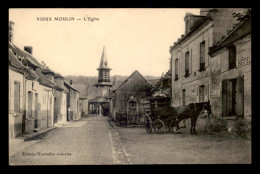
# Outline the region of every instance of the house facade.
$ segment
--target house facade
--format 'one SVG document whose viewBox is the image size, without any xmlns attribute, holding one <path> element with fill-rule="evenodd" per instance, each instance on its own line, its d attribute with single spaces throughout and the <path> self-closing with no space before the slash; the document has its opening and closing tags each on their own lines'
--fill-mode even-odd
<svg viewBox="0 0 260 174">
<path fill-rule="evenodd" d="M 170 48 L 171 57 L 172 83 L 172 102 L 171 106 L 176 108 L 177 110 L 181 111 L 185 105 L 192 103 L 196 103 L 208 101 L 215 102 L 211 95 L 212 85 L 212 70 L 217 68 L 213 66 L 219 66 L 214 61 L 209 54 L 210 48 L 220 43 L 227 35 L 239 22 L 233 15 L 234 12 L 244 13 L 249 9 L 239 9 L 227 8 L 223 9 L 219 8 L 210 8 L 206 9 L 201 9 L 200 15 L 186 14 L 185 19 L 185 34 L 176 42 Z M 198 128 L 205 129 L 205 121 L 198 120 Z M 212 129 L 217 129 L 217 123 L 211 119 L 211 125 L 214 125 Z M 215 113 L 220 111 L 217 109 L 213 107 Z"/>
<path fill-rule="evenodd" d="M 79 114 L 79 91 L 73 86 L 72 81 L 71 79 L 70 82 L 67 82 L 65 79 L 64 81 L 64 86 L 66 87 L 69 92 L 68 92 L 66 97 L 67 101 L 67 121 L 74 120 L 78 120 L 82 117 Z"/>
<path fill-rule="evenodd" d="M 53 89 L 55 86 L 55 84 L 48 80 L 41 72 L 40 64 L 34 60 L 29 58 L 31 55 L 25 51 L 21 50 L 13 45 L 12 43 L 9 43 L 9 62 L 16 62 L 16 64 L 20 65 L 20 70 L 26 69 L 27 73 L 22 74 L 18 74 L 12 71 L 14 70 L 12 63 L 9 66 L 9 90 L 10 94 L 9 101 L 10 104 L 9 113 L 13 113 L 15 122 L 20 121 L 15 125 L 19 124 L 16 129 L 14 134 L 15 136 L 10 136 L 13 138 L 23 134 L 30 134 L 49 127 L 53 126 L 53 111 L 54 107 L 53 102 Z M 17 108 L 18 104 L 20 107 L 20 112 L 17 112 Z M 17 96 L 19 96 L 20 100 L 17 100 Z"/>
<path fill-rule="evenodd" d="M 144 116 L 147 111 L 146 109 L 149 109 L 149 97 L 151 97 L 151 89 L 154 87 L 137 71 L 135 71 L 123 82 L 112 91 L 113 96 L 111 97 L 112 113 L 112 119 L 117 122 L 121 119 L 118 117 L 118 113 L 122 113 L 126 115 L 127 123 L 128 125 L 135 124 L 142 124 L 144 121 Z"/>
<path fill-rule="evenodd" d="M 236 125 L 239 121 L 244 126 L 243 128 L 250 133 L 251 129 L 251 117 L 252 113 L 251 108 L 252 107 L 251 78 L 251 17 L 249 17 L 232 30 L 220 43 L 211 48 L 210 52 L 211 60 L 211 86 L 210 91 L 212 112 L 216 119 L 221 120 L 222 125 L 232 133 L 236 133 Z"/>
<path fill-rule="evenodd" d="M 22 135 L 27 135 L 53 126 L 57 123 L 64 123 L 67 119 L 67 93 L 69 92 L 63 83 L 63 77 L 60 75 L 52 71 L 43 63 L 39 63 L 34 57 L 32 53 L 32 46 L 25 46 L 23 51 L 13 44 L 13 31 L 12 27 L 15 23 L 11 22 L 9 24 L 9 104 L 9 138 L 14 139 Z M 74 98 L 79 98 L 79 93 L 77 93 Z"/>
</svg>

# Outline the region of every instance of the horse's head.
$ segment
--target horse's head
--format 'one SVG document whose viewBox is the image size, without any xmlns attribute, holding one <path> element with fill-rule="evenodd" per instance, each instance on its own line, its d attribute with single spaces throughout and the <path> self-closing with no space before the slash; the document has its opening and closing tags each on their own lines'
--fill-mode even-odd
<svg viewBox="0 0 260 174">
<path fill-rule="evenodd" d="M 210 101 L 209 101 L 202 103 L 201 115 L 202 113 L 203 116 L 201 117 L 209 117 L 209 116 L 211 113 L 211 108 Z"/>
<path fill-rule="evenodd" d="M 205 118 L 209 116 L 211 113 L 211 106 L 209 101 L 205 102 L 199 103 L 196 103 L 196 110 L 199 111 L 200 111 L 200 116 L 201 118 Z"/>
</svg>

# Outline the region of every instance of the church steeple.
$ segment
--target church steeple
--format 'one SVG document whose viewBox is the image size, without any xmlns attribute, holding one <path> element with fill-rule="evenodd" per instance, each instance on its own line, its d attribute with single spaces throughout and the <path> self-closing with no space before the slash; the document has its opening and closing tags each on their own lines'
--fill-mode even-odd
<svg viewBox="0 0 260 174">
<path fill-rule="evenodd" d="M 111 70 L 108 65 L 108 61 L 106 52 L 105 47 L 104 45 L 103 50 L 100 63 L 98 70 L 101 69 L 110 69 Z"/>
<path fill-rule="evenodd" d="M 111 86 L 112 84 L 110 82 L 110 72 L 111 68 L 109 68 L 108 64 L 108 60 L 105 48 L 105 45 L 103 48 L 100 64 L 98 68 L 97 69 L 99 72 L 98 79 L 98 83 L 94 86 Z"/>
</svg>

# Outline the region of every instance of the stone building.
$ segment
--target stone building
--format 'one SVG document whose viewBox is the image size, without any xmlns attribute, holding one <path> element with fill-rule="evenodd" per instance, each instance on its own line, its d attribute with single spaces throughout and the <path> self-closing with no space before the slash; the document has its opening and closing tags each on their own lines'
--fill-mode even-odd
<svg viewBox="0 0 260 174">
<path fill-rule="evenodd" d="M 66 119 L 67 110 L 66 103 L 66 94 L 68 91 L 63 84 L 63 77 L 60 75 L 52 71 L 43 63 L 39 63 L 33 55 L 33 48 L 30 46 L 25 46 L 23 51 L 13 44 L 13 28 L 14 23 L 10 22 L 9 25 L 9 80 L 9 118 L 9 138 L 14 139 L 19 136 L 26 135 L 54 126 L 54 123 L 63 123 Z M 57 97 L 61 101 L 57 103 Z"/>
<path fill-rule="evenodd" d="M 81 116 L 79 113 L 79 91 L 73 86 L 72 81 L 71 79 L 70 82 L 67 82 L 65 79 L 64 81 L 64 86 L 66 87 L 69 92 L 67 94 L 67 121 L 74 120 L 78 120 L 82 117 Z"/>
<path fill-rule="evenodd" d="M 9 43 L 9 89 L 10 95 L 9 100 L 10 104 L 9 113 L 15 113 L 14 116 L 15 116 L 14 120 L 19 120 L 19 130 L 17 127 L 15 135 L 30 134 L 33 132 L 53 126 L 53 111 L 54 107 L 53 102 L 53 88 L 57 85 L 46 78 L 42 73 L 42 66 L 37 60 L 33 58 L 31 54 L 32 52 L 28 53 L 20 49 L 11 43 Z M 21 74 L 18 77 L 18 74 L 13 72 L 14 67 L 12 62 L 16 62 L 16 68 L 21 70 L 26 69 L 27 73 Z M 20 107 L 20 112 L 14 112 L 14 110 L 18 111 L 17 108 L 18 104 Z M 13 85 L 12 81 L 15 80 Z M 17 67 L 18 64 L 21 67 Z M 18 97 L 21 100 L 17 100 Z M 8 129 L 11 131 L 13 129 Z M 11 136 L 12 138 L 16 137 Z"/>
<path fill-rule="evenodd" d="M 218 8 L 208 8 L 206 9 L 201 9 L 200 15 L 186 14 L 185 19 L 185 35 L 182 35 L 174 45 L 170 47 L 172 79 L 172 102 L 171 106 L 177 108 L 180 112 L 183 108 L 183 106 L 191 103 L 211 101 L 210 88 L 211 90 L 211 73 L 212 67 L 211 59 L 209 55 L 209 49 L 220 42 L 233 28 L 239 21 L 233 16 L 234 12 L 246 13 L 247 9 L 225 8 L 226 9 Z M 205 126 L 198 121 L 202 129 Z"/>
<path fill-rule="evenodd" d="M 98 78 L 98 83 L 93 86 L 96 86 L 97 88 L 97 96 L 93 99 L 89 100 L 89 113 L 107 116 L 109 115 L 109 102 L 108 98 L 107 98 L 109 94 L 109 90 L 112 85 L 112 84 L 110 81 L 110 72 L 111 68 L 109 68 L 107 55 L 106 54 L 105 47 L 103 47 L 103 50 L 100 63 L 99 68 L 97 69 L 99 73 Z"/>
<path fill-rule="evenodd" d="M 209 53 L 211 57 L 211 78 L 210 93 L 211 105 L 213 114 L 219 121 L 219 125 L 223 127 L 228 129 L 231 133 L 240 133 L 235 131 L 238 117 L 240 121 L 244 122 L 245 129 L 250 132 L 251 126 L 251 104 L 252 100 L 251 95 L 251 36 L 251 18 L 249 17 L 243 21 L 237 26 L 222 40 L 218 44 L 211 48 Z"/>
<path fill-rule="evenodd" d="M 55 73 L 53 72 L 53 76 L 54 81 L 57 85 L 54 92 L 54 109 L 55 107 L 54 114 L 54 124 L 66 124 L 67 120 L 67 96 L 68 92 L 69 92 L 67 88 L 65 88 L 64 83 L 64 77 L 59 74 L 60 73 Z M 49 69 L 45 69 L 45 73 L 51 73 L 52 71 Z"/>
</svg>

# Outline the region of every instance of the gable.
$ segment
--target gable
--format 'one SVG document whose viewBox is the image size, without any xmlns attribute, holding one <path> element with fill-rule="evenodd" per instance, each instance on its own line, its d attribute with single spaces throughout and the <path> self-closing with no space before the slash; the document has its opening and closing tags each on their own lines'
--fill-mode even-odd
<svg viewBox="0 0 260 174">
<path fill-rule="evenodd" d="M 137 92 L 146 92 L 151 90 L 152 89 L 152 85 L 137 71 L 136 71 L 128 78 L 116 89 L 114 90 L 119 91 Z"/>
</svg>

